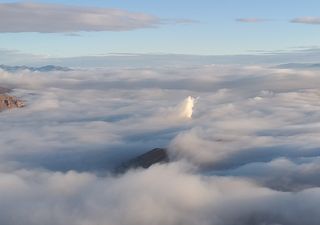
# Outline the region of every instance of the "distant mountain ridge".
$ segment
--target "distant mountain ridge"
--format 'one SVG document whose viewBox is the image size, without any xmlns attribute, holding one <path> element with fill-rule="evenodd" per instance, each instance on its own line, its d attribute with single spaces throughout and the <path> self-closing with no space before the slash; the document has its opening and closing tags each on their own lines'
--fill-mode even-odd
<svg viewBox="0 0 320 225">
<path fill-rule="evenodd" d="M 284 64 L 281 64 L 276 66 L 277 68 L 284 69 L 319 69 L 320 67 L 320 63 L 288 63 Z"/>
<path fill-rule="evenodd" d="M 8 72 L 16 72 L 24 70 L 28 70 L 32 72 L 47 72 L 60 71 L 64 72 L 68 71 L 72 71 L 73 70 L 67 67 L 64 67 L 52 65 L 47 65 L 39 67 L 32 67 L 23 65 L 21 66 L 16 66 L 0 65 L 0 69 L 1 69 Z"/>
</svg>

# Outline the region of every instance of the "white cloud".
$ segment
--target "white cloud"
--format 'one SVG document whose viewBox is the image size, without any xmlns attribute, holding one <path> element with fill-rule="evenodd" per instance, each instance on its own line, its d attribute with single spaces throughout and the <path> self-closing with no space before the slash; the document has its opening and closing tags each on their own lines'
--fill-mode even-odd
<svg viewBox="0 0 320 225">
<path fill-rule="evenodd" d="M 54 4 L 34 3 L 27 2 L 25 3 L 0 3 L 0 32 L 4 33 L 29 32 L 52 33 L 69 33 L 81 31 L 124 31 L 142 28 L 155 27 L 161 23 L 161 20 L 155 16 L 143 13 L 128 12 L 128 11 L 117 9 L 95 8 L 87 8 L 83 7 Z"/>
<path fill-rule="evenodd" d="M 39 224 L 58 225 L 66 224 L 75 225 L 87 223 L 92 224 L 128 224 L 132 225 L 163 224 L 173 225 L 178 224 L 217 224 L 228 225 L 237 224 L 241 225 L 254 224 L 289 224 L 293 225 L 304 224 L 315 225 L 320 218 L 317 212 L 317 206 L 319 202 L 319 188 L 310 189 L 293 194 L 284 192 L 280 192 L 259 186 L 245 179 L 219 177 L 213 176 L 203 176 L 196 174 L 185 165 L 178 163 L 167 165 L 157 165 L 143 171 L 132 171 L 120 177 L 98 177 L 93 174 L 85 173 L 78 173 L 71 171 L 66 173 L 22 170 L 0 175 L 0 191 L 1 195 L 0 210 L 0 223 L 5 224 L 24 224 L 29 225 Z"/>
<path fill-rule="evenodd" d="M 272 224 L 295 225 L 302 224 L 317 225 L 319 220 L 318 207 L 320 201 L 319 157 L 320 111 L 319 68 L 284 69 L 266 66 L 207 65 L 201 66 L 151 68 L 82 70 L 48 73 L 24 71 L 14 73 L 0 72 L 0 85 L 15 88 L 13 94 L 26 100 L 26 108 L 0 112 L 0 224 L 12 225 L 21 224 L 115 224 L 205 224 L 231 225 L 236 224 Z M 170 155 L 175 161 L 165 165 L 155 165 L 146 170 L 132 170 L 122 175 L 113 176 L 109 174 L 111 168 L 136 155 L 153 148 L 168 146 Z M 188 96 L 200 96 L 197 104 L 193 107 Z M 191 115 L 192 107 L 192 119 L 186 119 L 185 115 Z M 178 116 L 184 111 L 184 117 Z"/>
<path fill-rule="evenodd" d="M 234 169 L 224 171 L 218 175 L 230 176 L 249 177 L 255 180 L 263 186 L 267 186 L 274 189 L 284 191 L 298 191 L 307 189 L 315 187 L 319 187 L 320 181 L 317 177 L 320 169 L 319 162 L 319 157 L 315 157 L 297 158 L 292 161 L 285 157 L 281 157 L 273 160 L 269 162 L 257 162 L 249 163 Z"/>
</svg>

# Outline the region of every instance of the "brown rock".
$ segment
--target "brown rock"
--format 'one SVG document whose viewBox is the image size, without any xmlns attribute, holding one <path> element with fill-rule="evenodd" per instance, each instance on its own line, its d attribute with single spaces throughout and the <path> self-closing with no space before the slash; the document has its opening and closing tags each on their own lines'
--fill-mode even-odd
<svg viewBox="0 0 320 225">
<path fill-rule="evenodd" d="M 21 108 L 24 107 L 24 102 L 20 100 L 13 96 L 6 94 L 12 90 L 6 88 L 0 87 L 0 111 L 7 109 L 17 108 Z"/>
</svg>

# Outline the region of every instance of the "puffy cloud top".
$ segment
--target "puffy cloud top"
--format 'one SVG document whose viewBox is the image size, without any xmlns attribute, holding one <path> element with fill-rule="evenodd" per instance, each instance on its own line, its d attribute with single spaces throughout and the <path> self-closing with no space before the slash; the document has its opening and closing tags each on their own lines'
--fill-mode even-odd
<svg viewBox="0 0 320 225">
<path fill-rule="evenodd" d="M 319 67 L 286 67 L 223 65 L 206 65 L 208 66 L 134 69 L 102 69 L 44 72 L 24 70 L 13 73 L 0 70 L 0 85 L 14 88 L 13 94 L 26 100 L 27 108 L 0 112 L 0 224 L 52 225 L 111 224 L 146 225 L 153 224 L 252 225 L 298 225 L 303 224 L 318 225 L 320 219 L 318 209 L 320 202 L 320 153 L 319 149 L 320 121 Z M 132 169 L 124 174 L 113 176 L 109 169 L 116 165 L 152 148 L 167 146 L 172 161 L 167 164 L 152 165 L 148 170 Z M 194 98 L 186 96 L 200 96 L 200 100 L 193 111 Z"/>
</svg>

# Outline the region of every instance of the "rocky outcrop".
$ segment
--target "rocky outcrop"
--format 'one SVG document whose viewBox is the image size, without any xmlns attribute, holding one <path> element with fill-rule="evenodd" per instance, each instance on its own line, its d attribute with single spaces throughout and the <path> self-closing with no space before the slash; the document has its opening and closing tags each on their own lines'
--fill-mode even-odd
<svg viewBox="0 0 320 225">
<path fill-rule="evenodd" d="M 21 108 L 24 107 L 24 102 L 20 100 L 13 96 L 8 95 L 7 93 L 11 90 L 6 88 L 0 87 L 0 111 L 7 109 L 17 108 Z"/>
<path fill-rule="evenodd" d="M 0 97 L 0 111 L 7 109 L 17 108 L 21 108 L 25 106 L 24 105 L 23 101 L 20 100 L 13 96 L 10 96 L 5 94 L 1 94 Z"/>
<path fill-rule="evenodd" d="M 116 170 L 117 173 L 123 173 L 130 169 L 135 168 L 147 168 L 157 163 L 165 163 L 169 162 L 169 159 L 168 154 L 166 149 L 160 148 L 156 148 L 149 151 L 120 165 Z"/>
</svg>

